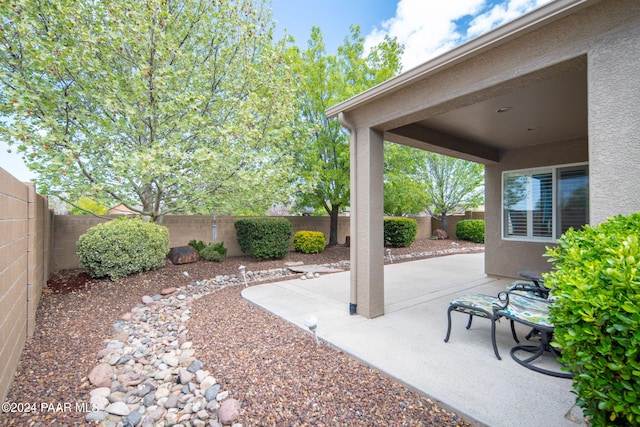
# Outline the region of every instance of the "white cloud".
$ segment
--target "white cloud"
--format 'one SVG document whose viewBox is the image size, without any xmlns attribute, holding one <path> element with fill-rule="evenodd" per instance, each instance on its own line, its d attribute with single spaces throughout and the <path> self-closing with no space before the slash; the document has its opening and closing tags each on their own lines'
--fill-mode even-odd
<svg viewBox="0 0 640 427">
<path fill-rule="evenodd" d="M 488 12 L 477 16 L 472 20 L 469 26 L 468 33 L 471 37 L 476 37 L 487 32 L 496 27 L 514 20 L 528 12 L 537 8 L 551 0 L 512 0 L 497 4 L 491 8 Z"/>
<path fill-rule="evenodd" d="M 402 60 L 404 71 L 412 68 L 494 28 L 511 21 L 551 0 L 493 0 L 488 2 L 484 0 L 399 0 L 395 16 L 381 24 L 381 26 L 366 36 L 365 47 L 374 46 L 382 41 L 386 34 L 396 38 L 406 47 Z"/>
</svg>

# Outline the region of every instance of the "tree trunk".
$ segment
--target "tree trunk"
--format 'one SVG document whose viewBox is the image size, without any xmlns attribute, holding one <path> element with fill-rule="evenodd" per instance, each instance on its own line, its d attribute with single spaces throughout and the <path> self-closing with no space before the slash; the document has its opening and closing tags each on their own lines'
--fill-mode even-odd
<svg viewBox="0 0 640 427">
<path fill-rule="evenodd" d="M 338 231 L 338 227 L 339 209 L 340 205 L 332 205 L 330 215 L 330 234 L 329 239 L 328 246 L 335 246 L 339 243 L 337 241 Z"/>
<path fill-rule="evenodd" d="M 441 216 L 442 229 L 446 232 L 447 232 L 447 219 L 446 212 L 444 213 L 442 213 Z"/>
</svg>

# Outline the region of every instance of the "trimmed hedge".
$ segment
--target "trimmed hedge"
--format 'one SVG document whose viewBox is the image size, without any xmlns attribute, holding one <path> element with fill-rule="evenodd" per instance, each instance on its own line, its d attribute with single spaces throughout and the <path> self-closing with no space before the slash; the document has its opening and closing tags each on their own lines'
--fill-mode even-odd
<svg viewBox="0 0 640 427">
<path fill-rule="evenodd" d="M 585 226 L 581 231 L 569 230 L 558 240 L 558 247 L 548 248 L 546 254 L 554 264 L 554 270 L 546 276 L 545 285 L 550 287 L 557 300 L 549 312 L 555 327 L 553 345 L 561 350 L 560 361 L 573 372 L 573 389 L 577 396 L 577 405 L 581 407 L 593 426 L 606 426 L 613 425 L 640 426 L 640 228 L 640 212 L 627 217 L 618 216 L 596 226 Z"/>
<path fill-rule="evenodd" d="M 144 222 L 137 218 L 128 218 L 122 217 L 90 228 L 81 236 L 76 244 L 77 252 L 80 262 L 80 267 L 86 269 L 89 275 L 96 278 L 108 277 L 112 280 L 121 279 L 131 274 L 145 272 L 165 265 L 165 259 L 168 252 L 169 237 L 168 228 L 154 223 Z"/>
<path fill-rule="evenodd" d="M 456 224 L 456 237 L 461 240 L 465 240 L 470 241 L 477 243 L 484 243 L 485 233 L 485 224 L 484 220 L 477 219 L 475 220 L 462 220 Z"/>
<path fill-rule="evenodd" d="M 392 247 L 408 247 L 414 242 L 417 234 L 417 222 L 415 219 L 407 218 L 384 218 L 384 245 Z"/>
<path fill-rule="evenodd" d="M 310 254 L 323 252 L 327 243 L 324 233 L 316 231 L 298 231 L 294 236 L 293 243 L 296 251 Z"/>
<path fill-rule="evenodd" d="M 250 218 L 237 220 L 234 224 L 240 249 L 245 253 L 252 255 L 259 259 L 282 259 L 288 252 L 292 229 L 291 223 L 284 218 L 262 217 L 260 218 Z"/>
</svg>

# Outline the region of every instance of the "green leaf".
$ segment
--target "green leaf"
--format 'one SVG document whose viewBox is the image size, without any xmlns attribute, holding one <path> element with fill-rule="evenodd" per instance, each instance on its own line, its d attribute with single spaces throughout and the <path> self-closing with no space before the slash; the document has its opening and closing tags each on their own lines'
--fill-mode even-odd
<svg viewBox="0 0 640 427">
<path fill-rule="evenodd" d="M 635 303 L 633 303 L 630 301 L 626 301 L 622 304 L 621 308 L 627 312 L 630 313 L 639 313 L 640 311 L 638 307 Z"/>
</svg>

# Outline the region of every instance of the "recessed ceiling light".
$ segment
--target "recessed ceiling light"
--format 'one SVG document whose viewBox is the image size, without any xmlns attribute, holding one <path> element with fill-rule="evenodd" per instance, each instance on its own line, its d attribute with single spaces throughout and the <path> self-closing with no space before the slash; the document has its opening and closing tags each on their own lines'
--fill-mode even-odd
<svg viewBox="0 0 640 427">
<path fill-rule="evenodd" d="M 501 107 L 496 110 L 497 113 L 503 113 L 512 110 L 513 107 Z"/>
</svg>

